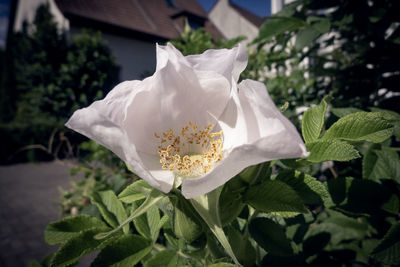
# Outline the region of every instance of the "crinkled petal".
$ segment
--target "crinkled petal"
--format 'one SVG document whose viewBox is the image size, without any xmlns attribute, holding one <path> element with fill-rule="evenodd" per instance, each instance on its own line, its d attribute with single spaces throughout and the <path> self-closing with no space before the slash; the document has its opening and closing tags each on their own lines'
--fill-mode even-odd
<svg viewBox="0 0 400 267">
<path fill-rule="evenodd" d="M 246 68 L 248 57 L 247 52 L 245 48 L 241 43 L 238 46 L 231 49 L 212 49 L 208 50 L 201 54 L 197 55 L 190 55 L 185 58 L 191 65 L 194 69 L 201 70 L 214 71 L 226 77 L 230 82 L 233 76 L 234 82 L 237 82 L 242 71 Z"/>
<path fill-rule="evenodd" d="M 203 127 L 211 123 L 215 124 L 216 120 L 221 114 L 230 98 L 231 88 L 227 79 L 223 76 L 215 72 L 197 71 L 174 58 L 152 76 L 144 80 L 140 85 L 143 89 L 138 93 L 130 104 L 127 110 L 127 115 L 123 126 L 127 132 L 131 142 L 135 144 L 138 151 L 157 155 L 159 140 L 154 137 L 154 133 L 160 133 L 166 131 L 171 128 L 178 132 L 191 121 L 201 127 Z"/>
<path fill-rule="evenodd" d="M 95 102 L 88 107 L 76 111 L 66 124 L 66 126 L 92 139 L 114 152 L 119 157 L 126 162 L 129 167 L 142 178 L 147 181 L 150 185 L 164 192 L 169 192 L 173 184 L 173 177 L 168 180 L 165 176 L 158 180 L 145 168 L 143 163 L 136 150 L 135 145 L 131 143 L 125 131 L 120 125 L 126 116 L 125 109 L 127 105 L 137 93 L 135 89 L 140 82 L 138 81 L 130 81 L 124 82 L 115 87 L 103 100 Z"/>
<path fill-rule="evenodd" d="M 232 105 L 231 110 L 220 117 L 220 124 L 224 131 L 224 139 L 228 139 L 226 144 L 232 144 L 237 142 L 237 146 L 232 146 L 227 150 L 223 160 L 208 173 L 202 177 L 189 179 L 185 179 L 182 184 L 182 194 L 187 198 L 193 198 L 211 191 L 225 183 L 245 168 L 259 163 L 276 159 L 306 157 L 308 153 L 303 142 L 294 125 L 281 114 L 270 98 L 264 84 L 250 80 L 245 80 L 239 86 L 239 93 L 237 98 L 233 97 L 233 101 L 227 106 Z M 228 120 L 236 121 L 231 127 L 231 132 L 226 132 L 226 125 L 230 124 Z M 240 137 L 241 133 L 245 137 L 245 141 Z"/>
</svg>

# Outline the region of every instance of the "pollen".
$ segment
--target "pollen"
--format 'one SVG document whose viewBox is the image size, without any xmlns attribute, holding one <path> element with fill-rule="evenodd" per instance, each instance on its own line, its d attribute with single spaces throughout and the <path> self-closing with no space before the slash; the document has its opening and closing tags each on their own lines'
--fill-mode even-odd
<svg viewBox="0 0 400 267">
<path fill-rule="evenodd" d="M 223 158 L 223 134 L 222 130 L 218 132 L 210 132 L 214 125 L 210 124 L 203 128 L 203 129 L 191 121 L 189 121 L 188 125 L 183 126 L 177 133 L 171 128 L 160 134 L 154 132 L 154 137 L 159 141 L 158 149 L 158 153 L 160 157 L 160 162 L 162 169 L 172 171 L 179 176 L 187 178 L 200 176 L 209 172 L 216 163 L 220 162 Z"/>
</svg>

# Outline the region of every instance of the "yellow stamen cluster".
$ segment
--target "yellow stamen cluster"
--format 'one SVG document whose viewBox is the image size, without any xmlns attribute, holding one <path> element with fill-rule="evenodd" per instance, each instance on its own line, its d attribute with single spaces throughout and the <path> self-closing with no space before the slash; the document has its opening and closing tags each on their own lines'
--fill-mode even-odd
<svg viewBox="0 0 400 267">
<path fill-rule="evenodd" d="M 154 133 L 154 137 L 160 140 L 160 144 L 158 147 L 158 152 L 162 169 L 169 170 L 175 172 L 179 175 L 185 177 L 196 177 L 208 173 L 214 164 L 222 160 L 223 144 L 223 136 L 222 131 L 211 133 L 211 129 L 215 125 L 211 124 L 207 126 L 202 130 L 195 124 L 190 121 L 187 125 L 182 128 L 179 134 L 176 134 L 172 128 L 160 134 Z"/>
</svg>

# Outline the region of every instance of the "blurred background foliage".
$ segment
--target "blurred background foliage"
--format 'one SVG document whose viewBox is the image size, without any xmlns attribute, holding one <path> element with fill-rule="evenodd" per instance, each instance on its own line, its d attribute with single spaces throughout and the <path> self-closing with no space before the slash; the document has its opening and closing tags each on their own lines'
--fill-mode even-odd
<svg viewBox="0 0 400 267">
<path fill-rule="evenodd" d="M 118 81 L 119 68 L 115 64 L 114 59 L 106 43 L 102 40 L 100 32 L 84 31 L 68 40 L 66 34 L 58 29 L 47 6 L 43 5 L 38 8 L 33 24 L 25 26 L 22 32 L 14 33 L 10 36 L 6 50 L 1 54 L 2 70 L 0 85 L 0 137 L 2 141 L 0 152 L 0 163 L 7 163 L 30 160 L 52 159 L 52 157 L 40 150 L 29 150 L 15 154 L 18 150 L 28 145 L 37 144 L 46 144 L 50 141 L 57 143 L 62 141 L 60 135 L 56 135 L 50 140 L 52 133 L 55 129 L 63 130 L 63 125 L 76 109 L 86 106 L 95 100 L 101 99 Z M 76 135 L 69 135 L 72 139 L 84 140 Z"/>
<path fill-rule="evenodd" d="M 288 219 L 273 215 L 253 221 L 251 235 L 258 236 L 265 235 L 264 249 L 271 249 L 261 264 L 273 266 L 300 266 L 306 264 L 318 266 L 380 266 L 400 264 L 399 228 L 400 162 L 398 152 L 400 130 L 399 119 L 400 101 L 400 18 L 397 13 L 400 8 L 400 2 L 396 0 L 325 0 L 302 0 L 291 3 L 264 23 L 256 40 L 250 40 L 248 68 L 241 74 L 241 79 L 254 79 L 265 83 L 272 98 L 278 106 L 288 104 L 284 114 L 300 126 L 300 119 L 305 109 L 320 103 L 325 95 L 333 96 L 325 118 L 327 128 L 344 115 L 363 110 L 375 111 L 397 124 L 392 137 L 382 142 L 348 141 L 364 157 L 346 162 L 319 162 L 302 166 L 299 162 L 279 161 L 268 175 L 272 180 L 279 180 L 294 188 L 311 212 Z M 62 141 L 62 135 L 50 135 L 56 129 L 60 129 L 73 111 L 103 97 L 118 80 L 118 69 L 108 48 L 97 32 L 85 31 L 69 40 L 64 33 L 58 31 L 46 7 L 39 8 L 33 25 L 26 25 L 25 30 L 12 36 L 6 51 L 1 52 L 0 101 L 0 136 L 1 140 L 0 163 L 10 163 L 9 156 L 23 146 L 37 143 L 46 144 L 50 138 L 55 143 Z M 101 218 L 99 210 L 90 201 L 91 194 L 103 190 L 112 190 L 117 195 L 137 177 L 126 169 L 125 165 L 109 151 L 94 142 L 83 142 L 83 138 L 69 135 L 70 142 L 79 143 L 84 156 L 71 174 L 83 174 L 84 180 L 73 183 L 72 190 L 63 190 L 61 202 L 62 215 L 87 214 Z M 192 30 L 187 26 L 180 39 L 171 42 L 185 55 L 200 53 L 208 49 L 232 47 L 245 38 L 240 37 L 233 40 L 215 40 L 202 29 Z M 304 182 L 313 180 L 323 185 L 331 202 L 327 203 L 304 187 Z M 237 188 L 243 186 L 243 181 L 238 176 L 225 185 L 223 196 L 229 199 Z M 299 184 L 293 184 L 299 174 L 288 171 L 276 176 L 277 172 L 291 167 L 307 174 Z M 16 161 L 38 158 L 31 151 L 26 154 L 19 154 L 11 160 Z M 238 223 L 249 217 L 249 208 L 244 208 L 239 215 Z M 279 246 L 287 248 L 288 253 L 274 249 Z M 232 196 L 241 199 L 242 194 Z"/>
</svg>

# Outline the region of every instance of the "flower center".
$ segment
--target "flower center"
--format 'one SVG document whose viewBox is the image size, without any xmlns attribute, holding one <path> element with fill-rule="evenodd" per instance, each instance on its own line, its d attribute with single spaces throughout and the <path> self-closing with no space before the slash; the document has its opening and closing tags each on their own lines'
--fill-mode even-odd
<svg viewBox="0 0 400 267">
<path fill-rule="evenodd" d="M 202 130 L 195 124 L 190 121 L 186 126 L 182 127 L 180 134 L 176 134 L 172 128 L 160 134 L 154 133 L 155 137 L 160 140 L 160 144 L 158 147 L 158 153 L 160 157 L 160 162 L 163 169 L 172 171 L 176 174 L 185 178 L 190 178 L 200 176 L 208 173 L 214 164 L 222 160 L 223 156 L 223 136 L 222 131 L 210 133 L 211 128 L 215 125 L 211 124 L 207 126 Z"/>
</svg>

